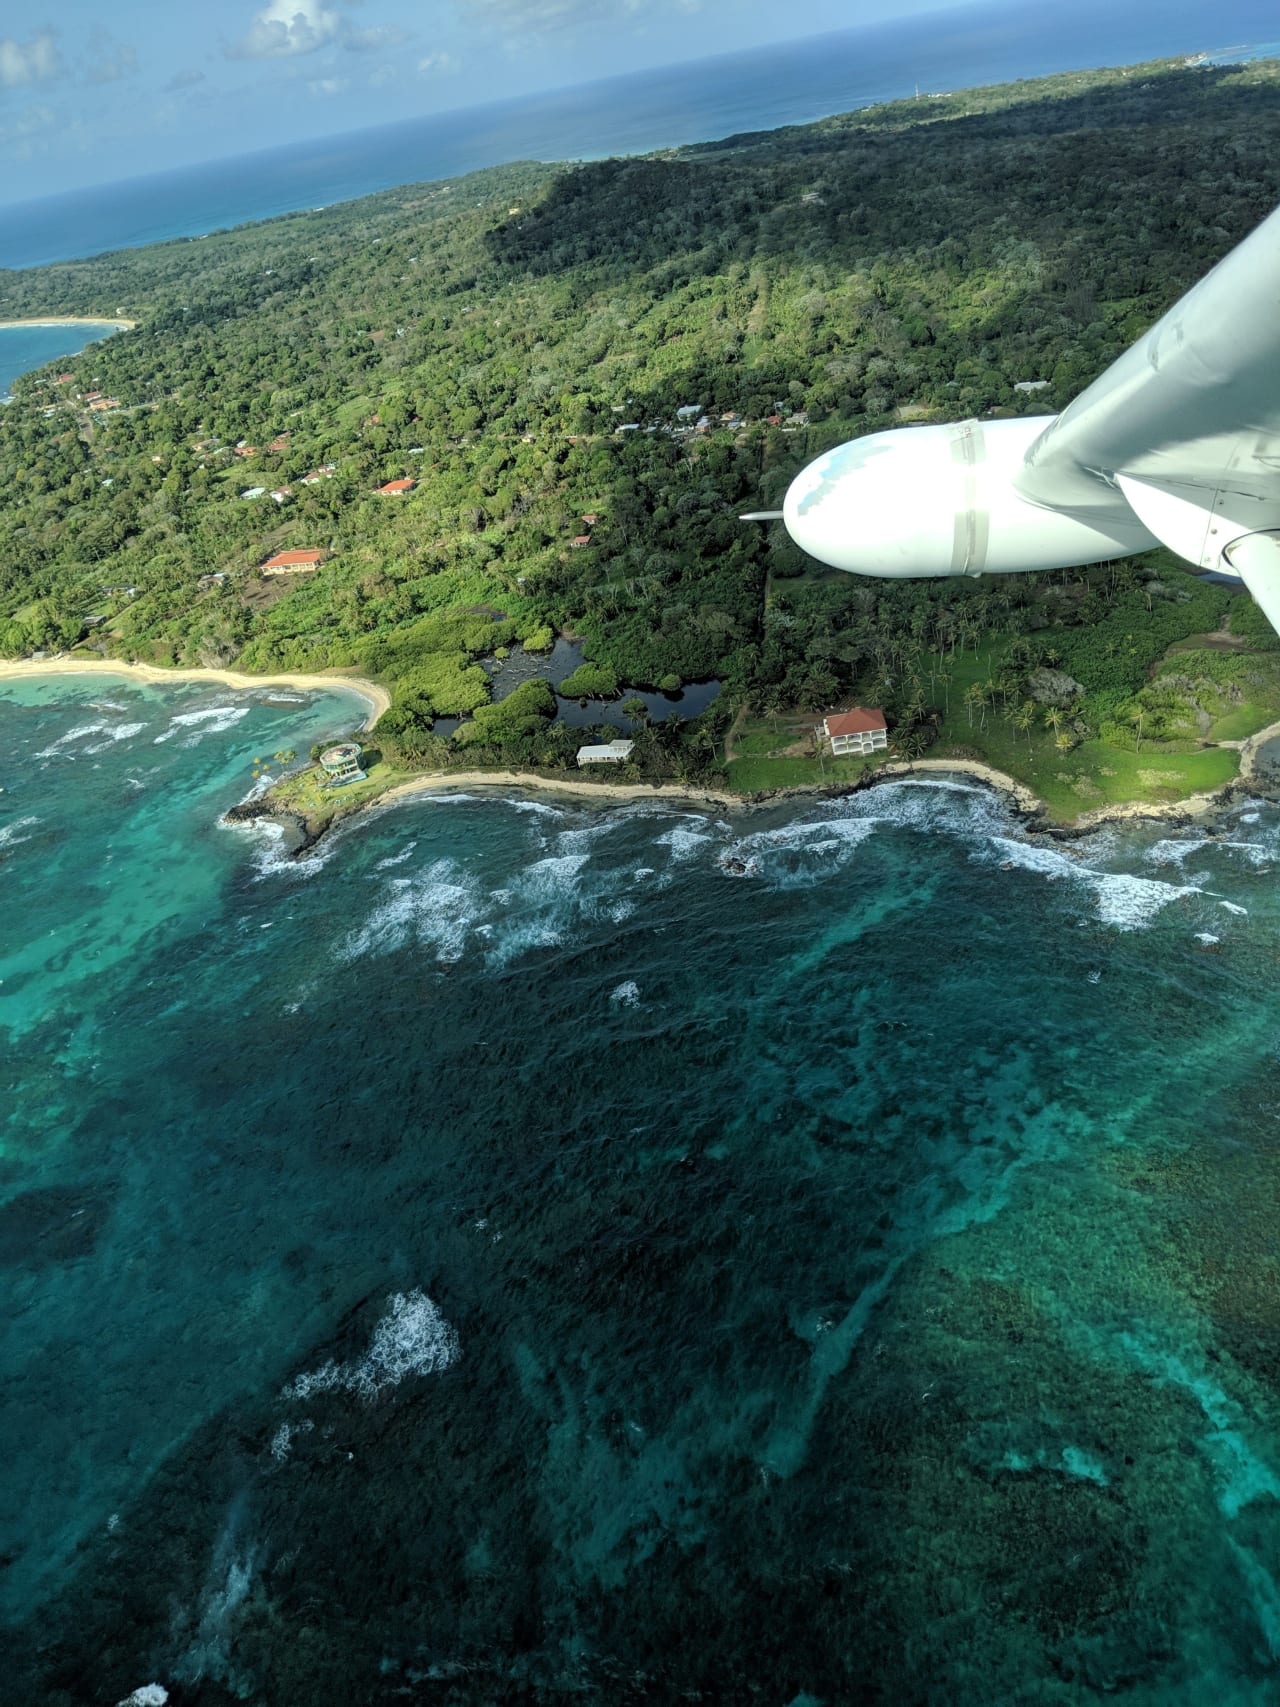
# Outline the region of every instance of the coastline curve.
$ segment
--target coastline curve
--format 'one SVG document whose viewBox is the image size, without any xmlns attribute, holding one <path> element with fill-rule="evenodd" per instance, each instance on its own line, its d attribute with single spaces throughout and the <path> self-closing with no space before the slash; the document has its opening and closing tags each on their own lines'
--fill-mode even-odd
<svg viewBox="0 0 1280 1707">
<path fill-rule="evenodd" d="M 346 690 L 365 700 L 370 708 L 359 730 L 368 733 L 391 704 L 390 693 L 378 683 L 365 678 L 341 675 L 284 673 L 264 675 L 251 675 L 229 669 L 209 668 L 171 668 L 110 660 L 95 661 L 65 658 L 43 660 L 0 660 L 0 680 L 81 675 L 116 675 L 154 685 L 182 681 L 219 683 L 239 692 L 274 686 L 313 691 Z"/>
</svg>

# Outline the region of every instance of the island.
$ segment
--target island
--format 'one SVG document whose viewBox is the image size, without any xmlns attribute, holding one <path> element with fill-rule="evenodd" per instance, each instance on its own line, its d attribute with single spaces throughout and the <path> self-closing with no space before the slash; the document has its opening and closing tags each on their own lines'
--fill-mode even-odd
<svg viewBox="0 0 1280 1707">
<path fill-rule="evenodd" d="M 0 321 L 102 317 L 128 329 L 18 383 L 0 418 L 0 656 L 25 672 L 58 666 L 231 673 L 244 682 L 366 683 L 371 715 L 333 730 L 328 747 L 359 735 L 361 774 L 321 788 L 309 765 L 256 783 L 247 809 L 295 816 L 310 841 L 337 817 L 415 787 L 515 781 L 614 798 L 680 790 L 724 802 L 866 785 L 903 767 L 969 768 L 1061 826 L 1124 810 L 1179 810 L 1261 777 L 1263 737 L 1280 718 L 1280 644 L 1246 593 L 1190 573 L 1167 552 L 1055 574 L 887 583 L 829 571 L 804 557 L 780 528 L 741 524 L 741 510 L 772 507 L 802 464 L 839 441 L 902 423 L 1049 413 L 1065 404 L 1246 232 L 1280 192 L 1260 136 L 1280 106 L 1276 63 L 1218 66 L 1168 61 L 887 104 L 818 123 L 635 158 L 562 166 L 521 163 L 186 241 L 0 275 Z M 873 707 L 887 729 L 883 750 L 834 751 L 822 725 L 854 707 Z M 578 768 L 579 747 L 629 741 L 619 762 Z"/>
</svg>

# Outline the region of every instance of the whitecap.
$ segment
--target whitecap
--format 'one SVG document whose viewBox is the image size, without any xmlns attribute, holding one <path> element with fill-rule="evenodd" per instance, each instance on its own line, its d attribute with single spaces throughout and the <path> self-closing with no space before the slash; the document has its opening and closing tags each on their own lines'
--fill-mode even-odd
<svg viewBox="0 0 1280 1707">
<path fill-rule="evenodd" d="M 447 963 L 461 959 L 469 933 L 481 916 L 477 884 L 451 859 L 438 860 L 416 877 L 392 879 L 388 898 L 379 905 L 363 926 L 348 936 L 340 952 L 343 960 L 352 961 L 372 952 L 388 953 L 413 943 L 436 949 L 437 960 Z"/>
<path fill-rule="evenodd" d="M 20 835 L 20 830 L 37 825 L 42 821 L 36 816 L 28 815 L 17 819 L 11 823 L 0 828 L 0 849 L 17 846 L 32 839 L 29 835 Z"/>
<path fill-rule="evenodd" d="M 139 1686 L 120 1702 L 116 1707 L 164 1707 L 169 1700 L 169 1692 L 157 1682 L 145 1685 Z"/>
<path fill-rule="evenodd" d="M 670 857 L 674 863 L 683 863 L 695 857 L 700 849 L 713 841 L 713 836 L 704 829 L 697 829 L 687 824 L 677 824 L 655 839 L 655 845 L 667 847 L 670 851 Z"/>
<path fill-rule="evenodd" d="M 1040 875 L 1051 881 L 1066 879 L 1078 881 L 1092 889 L 1101 922 L 1125 931 L 1143 928 L 1151 922 L 1157 913 L 1170 903 L 1203 892 L 1195 885 L 1177 886 L 1155 879 L 1124 873 L 1107 873 L 1076 863 L 1056 848 L 1017 840 L 1003 836 L 991 837 L 990 850 L 1002 855 L 1001 864 L 1015 866 Z M 982 857 L 982 850 L 977 850 L 974 857 Z"/>
<path fill-rule="evenodd" d="M 1207 946 L 1215 945 L 1220 942 L 1220 938 L 1212 933 L 1206 932 L 1195 933 L 1195 940 Z"/>
<path fill-rule="evenodd" d="M 416 841 L 410 843 L 398 854 L 388 856 L 377 862 L 375 869 L 387 869 L 401 865 L 411 857 L 417 845 Z"/>
<path fill-rule="evenodd" d="M 257 881 L 279 876 L 308 877 L 323 868 L 324 857 L 313 857 L 303 860 L 295 858 L 288 833 L 284 826 L 265 818 L 247 823 L 222 821 L 223 827 L 249 837 L 255 845 L 252 857 L 252 867 Z"/>
<path fill-rule="evenodd" d="M 580 852 L 549 856 L 537 861 L 526 868 L 517 881 L 517 889 L 523 892 L 523 897 L 535 900 L 554 900 L 576 891 L 578 875 L 589 860 L 589 856 Z"/>
<path fill-rule="evenodd" d="M 1277 858 L 1275 849 L 1262 843 L 1238 841 L 1222 841 L 1217 845 L 1244 854 L 1249 864 L 1258 867 L 1270 865 Z"/>
<path fill-rule="evenodd" d="M 1145 853 L 1145 858 L 1154 863 L 1173 863 L 1180 864 L 1193 853 L 1204 851 L 1208 841 L 1203 835 L 1191 838 L 1165 838 L 1152 845 Z"/>
<path fill-rule="evenodd" d="M 716 863 L 726 874 L 736 877 L 763 875 L 779 887 L 806 886 L 822 880 L 848 863 L 858 846 L 873 834 L 881 820 L 874 817 L 843 817 L 788 824 L 739 838 L 720 853 Z"/>
<path fill-rule="evenodd" d="M 172 718 L 170 726 L 166 731 L 154 738 L 154 744 L 162 744 L 182 733 L 187 737 L 182 743 L 183 747 L 196 745 L 205 735 L 224 732 L 232 728 L 248 715 L 249 707 L 217 707 L 204 711 L 177 715 Z"/>
<path fill-rule="evenodd" d="M 148 724 L 110 724 L 106 733 L 106 741 L 97 741 L 89 748 L 85 748 L 85 753 L 105 753 L 111 749 L 117 741 L 129 741 L 142 732 Z"/>
<path fill-rule="evenodd" d="M 609 998 L 612 1003 L 624 1006 L 635 1006 L 639 1004 L 640 998 L 640 990 L 638 984 L 633 980 L 625 980 L 617 985 L 612 991 Z"/>
<path fill-rule="evenodd" d="M 1240 905 L 1224 900 L 1220 900 L 1219 905 L 1226 910 L 1233 914 L 1244 916 L 1248 916 L 1248 909 Z"/>
<path fill-rule="evenodd" d="M 56 756 L 68 756 L 60 753 L 61 748 L 70 743 L 103 732 L 108 726 L 101 722 L 76 726 L 56 739 L 47 747 L 34 754 L 35 758 L 44 758 Z"/>
<path fill-rule="evenodd" d="M 367 1352 L 358 1360 L 341 1364 L 331 1359 L 316 1370 L 299 1375 L 283 1389 L 283 1398 L 305 1400 L 320 1392 L 348 1391 L 370 1400 L 410 1376 L 442 1371 L 456 1362 L 461 1353 L 458 1335 L 430 1298 L 417 1288 L 410 1292 L 391 1295 L 388 1311 L 378 1322 Z"/>
<path fill-rule="evenodd" d="M 1125 931 L 1143 928 L 1149 924 L 1158 912 L 1171 902 L 1200 893 L 1199 889 L 1190 886 L 1178 887 L 1153 880 L 1125 874 L 1081 873 L 1092 879 L 1096 891 L 1099 916 L 1104 923 Z"/>
</svg>

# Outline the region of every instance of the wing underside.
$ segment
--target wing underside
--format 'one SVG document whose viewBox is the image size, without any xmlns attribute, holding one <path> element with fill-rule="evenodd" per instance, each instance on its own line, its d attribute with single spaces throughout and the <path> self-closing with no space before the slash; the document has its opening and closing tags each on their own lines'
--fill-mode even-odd
<svg viewBox="0 0 1280 1707">
<path fill-rule="evenodd" d="M 1015 483 L 1023 496 L 1048 508 L 1104 506 L 1121 497 L 1151 533 L 1197 567 L 1228 570 L 1253 587 L 1252 575 L 1270 552 L 1238 549 L 1244 537 L 1280 529 L 1280 214 L 1276 210 L 1073 403 L 1031 445 Z"/>
</svg>

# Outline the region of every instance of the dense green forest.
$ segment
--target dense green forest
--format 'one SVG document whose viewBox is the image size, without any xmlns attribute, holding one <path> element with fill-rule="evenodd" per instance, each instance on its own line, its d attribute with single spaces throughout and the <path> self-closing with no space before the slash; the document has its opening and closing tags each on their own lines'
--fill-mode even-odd
<svg viewBox="0 0 1280 1707">
<path fill-rule="evenodd" d="M 1160 63 L 892 104 L 801 127 L 649 156 L 566 167 L 515 165 L 194 239 L 0 276 L 0 316 L 107 313 L 138 324 L 63 364 L 23 378 L 0 418 L 0 655 L 66 648 L 164 664 L 235 664 L 249 671 L 358 667 L 393 686 L 382 742 L 406 762 L 444 755 L 433 720 L 466 716 L 451 746 L 509 761 L 565 763 L 575 742 L 536 693 L 496 715 L 478 659 L 515 644 L 546 651 L 558 632 L 581 636 L 594 671 L 577 686 L 657 687 L 718 677 L 726 688 L 698 726 L 643 730 L 638 757 L 650 771 L 705 772 L 721 762 L 727 724 L 863 699 L 887 706 L 903 751 L 921 751 L 944 724 L 949 669 L 968 652 L 990 660 L 974 742 L 992 720 L 1050 723 L 1053 743 L 1160 738 L 1183 727 L 1201 678 L 1147 679 L 1172 640 L 1221 626 L 1229 596 L 1186 575 L 1166 556 L 1072 574 L 891 584 L 820 572 L 774 527 L 743 526 L 740 509 L 775 506 L 802 463 L 839 440 L 915 420 L 1051 411 L 1064 405 L 1280 200 L 1280 75 L 1269 63 L 1219 69 Z M 326 554 L 314 573 L 264 578 L 267 557 L 299 548 Z M 1260 646 L 1271 640 L 1244 599 L 1232 600 L 1232 627 Z M 1064 714 L 1041 691 L 1046 668 L 1073 679 Z M 417 484 L 400 496 L 376 488 L 407 476 Z"/>
</svg>

